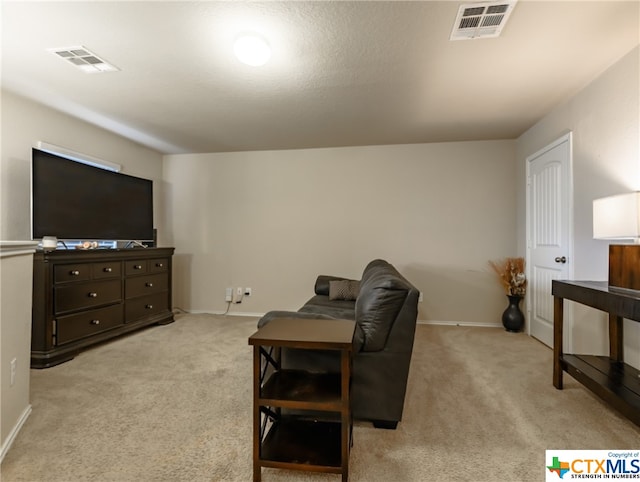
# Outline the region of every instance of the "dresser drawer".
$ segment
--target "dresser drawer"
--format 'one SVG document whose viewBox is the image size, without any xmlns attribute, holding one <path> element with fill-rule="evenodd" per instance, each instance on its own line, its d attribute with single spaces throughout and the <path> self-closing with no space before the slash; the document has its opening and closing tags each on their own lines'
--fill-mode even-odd
<svg viewBox="0 0 640 482">
<path fill-rule="evenodd" d="M 121 268 L 122 264 L 118 261 L 112 262 L 110 261 L 106 261 L 101 263 L 92 263 L 92 278 L 94 279 L 121 278 Z"/>
<path fill-rule="evenodd" d="M 54 289 L 54 303 L 56 313 L 61 313 L 118 302 L 122 300 L 122 291 L 121 280 L 115 278 L 114 280 L 94 281 L 70 284 L 65 286 L 56 286 Z"/>
<path fill-rule="evenodd" d="M 161 259 L 156 259 L 148 260 L 148 270 L 150 273 L 159 272 L 164 272 L 168 271 L 169 261 L 166 257 Z"/>
<path fill-rule="evenodd" d="M 125 298 L 128 299 L 149 294 L 150 294 L 168 290 L 168 277 L 166 273 L 161 273 L 159 274 L 142 276 L 138 277 L 133 277 L 125 279 Z"/>
<path fill-rule="evenodd" d="M 80 264 L 72 264 L 58 265 L 54 267 L 54 283 L 60 283 L 87 280 L 91 279 L 92 265 L 89 263 L 84 263 Z"/>
<path fill-rule="evenodd" d="M 59 345 L 73 341 L 105 331 L 112 328 L 123 324 L 123 304 L 118 304 L 107 307 L 57 318 L 57 344 Z"/>
<path fill-rule="evenodd" d="M 129 276 L 130 275 L 134 275 L 143 274 L 147 273 L 148 269 L 148 265 L 147 260 L 137 260 L 133 261 L 125 261 L 125 275 Z"/>
<path fill-rule="evenodd" d="M 125 320 L 128 322 L 133 321 L 157 313 L 163 312 L 169 310 L 169 301 L 167 292 L 162 292 L 126 301 L 125 312 Z"/>
</svg>

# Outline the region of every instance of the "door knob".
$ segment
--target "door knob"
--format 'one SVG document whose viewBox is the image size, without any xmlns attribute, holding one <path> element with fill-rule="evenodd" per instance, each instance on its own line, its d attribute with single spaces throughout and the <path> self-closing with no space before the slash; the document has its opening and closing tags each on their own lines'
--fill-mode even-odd
<svg viewBox="0 0 640 482">
<path fill-rule="evenodd" d="M 555 258 L 555 262 L 560 263 L 566 263 L 567 260 L 565 256 L 561 256 L 563 257 L 557 257 Z"/>
</svg>

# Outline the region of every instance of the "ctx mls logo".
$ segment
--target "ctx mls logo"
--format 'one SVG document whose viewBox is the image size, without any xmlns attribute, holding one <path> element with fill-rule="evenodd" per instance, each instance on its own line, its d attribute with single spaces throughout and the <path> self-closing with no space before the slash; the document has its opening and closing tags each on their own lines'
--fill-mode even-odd
<svg viewBox="0 0 640 482">
<path fill-rule="evenodd" d="M 546 482 L 556 482 L 560 480 L 587 479 L 600 479 L 617 480 L 640 479 L 640 450 L 545 450 Z"/>
<path fill-rule="evenodd" d="M 552 465 L 546 467 L 550 472 L 555 473 L 562 479 L 566 473 L 570 471 L 570 466 L 569 462 L 563 462 L 558 459 L 560 458 L 554 456 L 553 459 Z"/>
</svg>

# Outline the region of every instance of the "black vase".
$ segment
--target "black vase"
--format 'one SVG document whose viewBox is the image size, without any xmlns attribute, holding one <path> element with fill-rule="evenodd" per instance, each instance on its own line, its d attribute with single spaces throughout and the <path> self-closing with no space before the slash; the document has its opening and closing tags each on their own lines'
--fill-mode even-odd
<svg viewBox="0 0 640 482">
<path fill-rule="evenodd" d="M 509 304 L 502 316 L 503 325 L 506 331 L 511 332 L 520 332 L 523 328 L 525 319 L 524 315 L 520 309 L 519 304 L 522 299 L 522 297 L 518 295 L 507 295 L 509 300 Z"/>
</svg>

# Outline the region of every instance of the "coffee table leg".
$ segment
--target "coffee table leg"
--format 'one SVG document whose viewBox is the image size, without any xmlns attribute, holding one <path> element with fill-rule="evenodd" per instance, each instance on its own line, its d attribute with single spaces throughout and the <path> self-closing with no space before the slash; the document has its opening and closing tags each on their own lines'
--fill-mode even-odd
<svg viewBox="0 0 640 482">
<path fill-rule="evenodd" d="M 609 313 L 609 336 L 610 352 L 609 357 L 613 360 L 619 362 L 624 362 L 623 349 L 623 318 L 612 313 Z"/>
<path fill-rule="evenodd" d="M 258 402 L 260 394 L 260 388 L 261 382 L 260 378 L 261 372 L 261 363 L 260 346 L 254 344 L 254 349 L 253 386 L 253 459 L 253 482 L 261 482 L 260 448 L 260 428 L 261 424 L 260 409 Z"/>
<path fill-rule="evenodd" d="M 351 414 L 350 407 L 350 391 L 351 369 L 351 352 L 348 350 L 342 350 L 341 357 L 342 406 L 341 423 L 341 443 L 342 465 L 342 482 L 347 482 L 348 478 L 350 443 Z"/>
<path fill-rule="evenodd" d="M 553 385 L 558 389 L 563 389 L 563 371 L 562 366 L 563 344 L 563 298 L 555 296 L 554 299 L 554 337 L 553 360 Z"/>
</svg>

